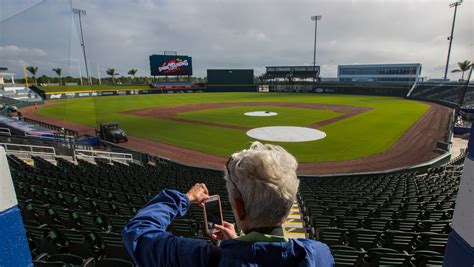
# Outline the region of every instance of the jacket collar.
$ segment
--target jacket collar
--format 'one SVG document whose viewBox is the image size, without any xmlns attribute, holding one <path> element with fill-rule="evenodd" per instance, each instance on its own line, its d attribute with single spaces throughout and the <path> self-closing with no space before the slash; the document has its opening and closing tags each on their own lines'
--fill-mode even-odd
<svg viewBox="0 0 474 267">
<path fill-rule="evenodd" d="M 283 236 L 277 235 L 264 234 L 257 232 L 253 231 L 248 234 L 241 236 L 237 238 L 238 241 L 255 242 L 287 242 L 290 240 L 289 239 Z"/>
</svg>

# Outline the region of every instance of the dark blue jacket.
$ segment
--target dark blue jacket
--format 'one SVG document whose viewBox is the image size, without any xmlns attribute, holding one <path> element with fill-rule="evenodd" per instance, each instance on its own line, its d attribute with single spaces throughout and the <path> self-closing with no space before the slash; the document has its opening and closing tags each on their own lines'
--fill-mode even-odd
<svg viewBox="0 0 474 267">
<path fill-rule="evenodd" d="M 234 240 L 221 241 L 220 250 L 215 246 L 203 240 L 188 238 L 178 237 L 166 232 L 166 228 L 176 216 L 184 216 L 190 205 L 188 197 L 180 192 L 172 190 L 163 190 L 133 217 L 125 227 L 122 234 L 125 246 L 135 262 L 140 266 L 183 266 L 187 267 L 198 266 L 210 266 L 210 261 L 218 249 L 220 256 L 219 266 L 269 266 L 273 267 L 282 266 L 334 266 L 334 260 L 329 249 L 325 244 L 313 240 L 301 239 L 291 239 L 287 242 L 253 242 Z"/>
</svg>

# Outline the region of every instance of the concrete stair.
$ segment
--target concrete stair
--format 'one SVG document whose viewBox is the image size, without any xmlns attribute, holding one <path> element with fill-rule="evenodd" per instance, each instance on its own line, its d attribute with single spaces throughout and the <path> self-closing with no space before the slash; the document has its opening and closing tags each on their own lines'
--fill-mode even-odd
<svg viewBox="0 0 474 267">
<path fill-rule="evenodd" d="M 306 232 L 303 226 L 303 222 L 302 215 L 298 206 L 297 202 L 295 202 L 292 207 L 290 211 L 290 213 L 287 219 L 283 225 L 283 229 L 285 237 L 290 238 L 305 238 L 306 236 Z"/>
</svg>

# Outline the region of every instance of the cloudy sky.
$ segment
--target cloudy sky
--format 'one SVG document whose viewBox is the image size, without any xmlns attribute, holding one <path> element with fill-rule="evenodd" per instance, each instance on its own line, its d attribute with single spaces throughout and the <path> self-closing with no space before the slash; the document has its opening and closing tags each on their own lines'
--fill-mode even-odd
<svg viewBox="0 0 474 267">
<path fill-rule="evenodd" d="M 83 23 L 87 53 L 92 74 L 96 76 L 99 68 L 101 77 L 105 76 L 105 69 L 113 67 L 121 74 L 126 74 L 130 68 L 138 68 L 138 75 L 149 75 L 148 55 L 170 50 L 193 57 L 194 72 L 196 76 L 205 76 L 207 68 L 254 68 L 257 74 L 263 73 L 265 65 L 312 65 L 314 24 L 310 19 L 310 15 L 322 15 L 322 20 L 318 24 L 317 61 L 322 67 L 322 77 L 336 77 L 338 64 L 373 63 L 423 63 L 422 76 L 437 78 L 443 76 L 454 8 L 449 8 L 450 0 L 284 0 L 99 0 L 0 0 L 0 66 L 6 66 L 20 77 L 22 64 L 39 66 L 39 74 L 53 75 L 52 68 L 61 67 L 65 75 L 79 76 L 79 64 L 85 73 L 78 36 L 78 19 L 72 16 L 71 7 L 87 10 Z M 472 0 L 465 0 L 458 9 L 451 59 L 450 68 L 455 68 L 456 62 L 467 59 L 474 60 L 474 5 Z M 452 74 L 449 78 L 458 79 L 460 74 Z"/>
</svg>

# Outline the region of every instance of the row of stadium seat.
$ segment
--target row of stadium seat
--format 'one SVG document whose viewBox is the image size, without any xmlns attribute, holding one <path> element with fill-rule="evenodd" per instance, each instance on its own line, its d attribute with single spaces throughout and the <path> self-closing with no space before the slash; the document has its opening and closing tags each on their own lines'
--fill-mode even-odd
<svg viewBox="0 0 474 267">
<path fill-rule="evenodd" d="M 412 232 L 392 230 L 381 231 L 365 229 L 362 228 L 349 230 L 339 228 L 327 227 L 325 228 L 317 228 L 316 231 L 311 233 L 310 237 L 321 241 L 329 245 L 347 245 L 359 249 L 368 249 L 381 247 L 394 249 L 400 252 L 412 252 L 418 250 L 430 250 L 443 254 L 448 237 L 448 234 L 444 234 L 429 232 Z"/>
<path fill-rule="evenodd" d="M 128 263 L 130 259 L 123 246 L 120 233 L 127 220 L 159 191 L 166 188 L 175 189 L 184 192 L 197 182 L 205 182 L 211 194 L 219 194 L 222 200 L 224 219 L 234 223 L 234 218 L 229 204 L 222 173 L 168 164 L 144 165 L 113 163 L 98 161 L 94 164 L 78 159 L 77 164 L 58 158 L 55 164 L 34 156 L 32 166 L 11 155 L 8 158 L 31 249 L 36 260 L 46 265 L 53 255 L 73 254 L 87 261 L 91 258 L 95 263 L 109 259 L 120 259 Z M 298 197 L 298 201 L 309 238 L 320 240 L 330 245 L 338 265 L 344 266 L 362 264 L 382 263 L 391 257 L 409 266 L 424 262 L 441 260 L 450 226 L 462 168 L 458 166 L 447 171 L 443 166 L 423 174 L 411 173 L 396 175 L 354 176 L 334 178 L 302 177 Z M 203 211 L 198 205 L 192 205 L 185 217 L 175 219 L 167 230 L 177 235 L 212 241 L 203 234 Z"/>
<path fill-rule="evenodd" d="M 336 266 L 353 266 L 357 267 L 376 266 L 415 266 L 419 267 L 428 266 L 442 266 L 443 260 L 443 255 L 436 252 L 423 250 L 415 251 L 411 253 L 401 252 L 387 248 L 373 248 L 366 250 L 360 250 L 352 247 L 344 246 L 339 246 L 331 246 L 331 251 L 336 263 Z"/>
<path fill-rule="evenodd" d="M 339 266 L 376 266 L 380 264 L 406 266 L 424 266 L 428 264 L 441 265 L 445 248 L 450 231 L 453 213 L 462 170 L 462 166 L 444 166 L 429 170 L 426 174 L 413 172 L 393 175 L 302 178 L 298 198 L 299 204 L 304 217 L 303 222 L 310 238 L 321 241 L 329 245 Z M 455 163 L 462 162 L 458 158 Z"/>
<path fill-rule="evenodd" d="M 142 166 L 134 164 L 126 165 L 119 163 L 110 164 L 99 161 L 95 164 L 85 161 L 79 160 L 77 165 L 60 158 L 56 159 L 56 165 L 39 157 L 33 157 L 33 165 L 29 165 L 11 154 L 8 159 L 31 250 L 37 266 L 51 266 L 47 264 L 57 264 L 55 255 L 73 255 L 82 258 L 84 264 L 103 264 L 121 260 L 130 265 L 130 258 L 123 246 L 120 234 L 125 224 L 141 207 L 161 190 L 167 188 L 185 191 L 197 182 L 205 182 L 211 193 L 221 195 L 225 221 L 234 222 L 224 185 L 224 181 L 219 173 L 180 168 L 169 165 L 154 166 L 150 165 Z M 204 215 L 201 207 L 192 204 L 186 217 L 175 219 L 167 230 L 175 235 L 201 239 L 211 242 L 209 238 L 204 236 L 202 229 Z"/>
</svg>

